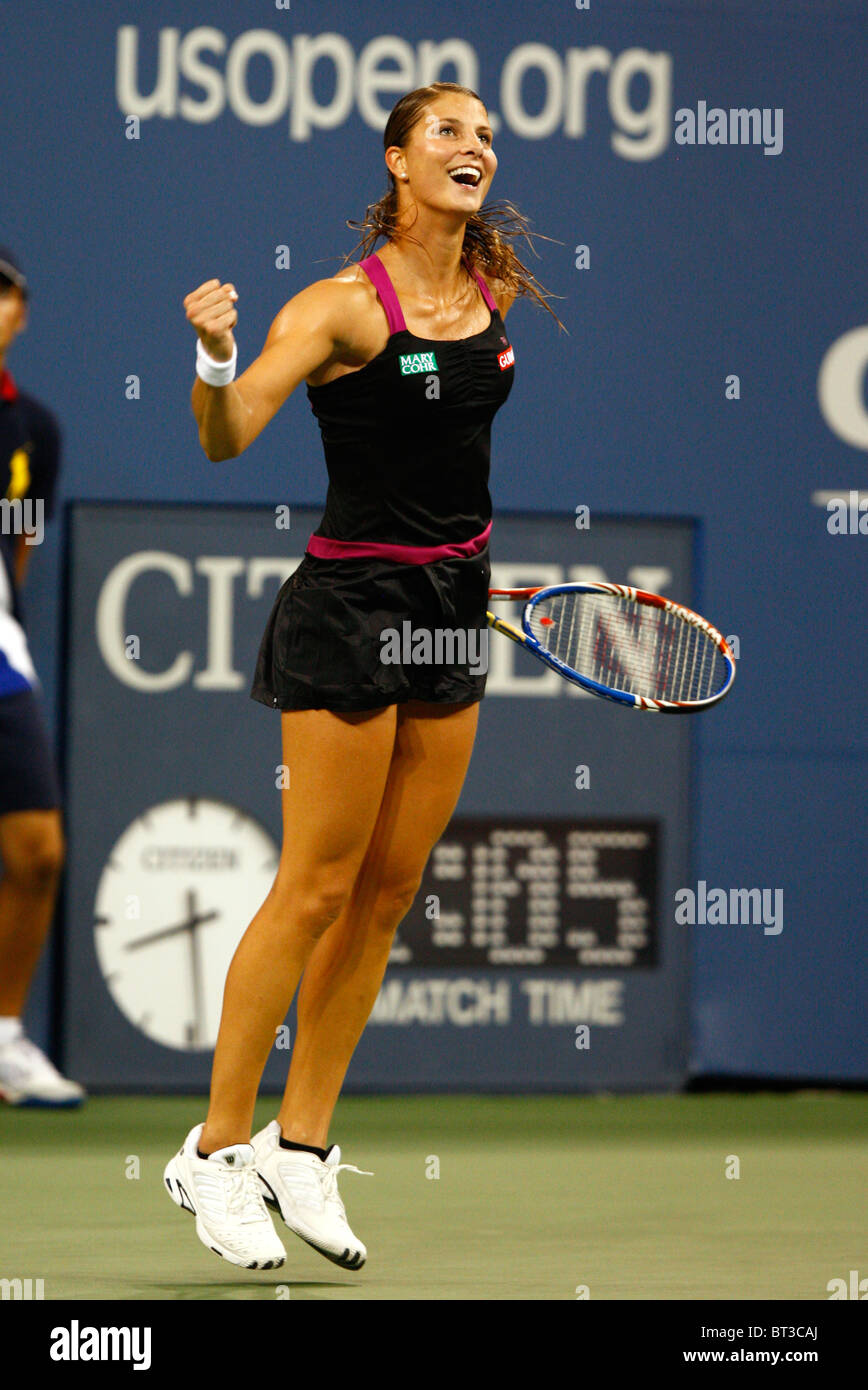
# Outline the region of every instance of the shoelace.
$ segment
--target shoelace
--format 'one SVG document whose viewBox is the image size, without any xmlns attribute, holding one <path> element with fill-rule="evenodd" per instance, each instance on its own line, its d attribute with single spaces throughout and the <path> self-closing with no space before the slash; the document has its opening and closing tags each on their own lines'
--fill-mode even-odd
<svg viewBox="0 0 868 1390">
<path fill-rule="evenodd" d="M 228 1170 L 225 1181 L 229 1189 L 226 1199 L 227 1214 L 239 1215 L 242 1223 L 258 1222 L 268 1218 L 260 1192 L 258 1175 L 253 1164 L 233 1172 Z"/>
<path fill-rule="evenodd" d="M 350 1171 L 362 1175 L 373 1176 L 374 1174 L 367 1170 L 361 1170 L 350 1164 L 340 1163 L 328 1168 L 322 1179 L 322 1188 L 325 1201 L 336 1204 L 344 1216 L 345 1208 L 337 1190 L 337 1174 L 342 1171 Z"/>
</svg>

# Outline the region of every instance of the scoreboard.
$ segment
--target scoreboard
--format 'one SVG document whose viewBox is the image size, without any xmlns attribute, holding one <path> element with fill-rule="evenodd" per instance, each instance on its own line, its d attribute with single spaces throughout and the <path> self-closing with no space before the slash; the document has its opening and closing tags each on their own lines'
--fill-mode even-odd
<svg viewBox="0 0 868 1390">
<path fill-rule="evenodd" d="M 390 963 L 413 966 L 639 968 L 657 964 L 657 827 L 655 823 L 541 821 L 455 818 L 434 851 L 413 909 L 401 925 Z"/>
</svg>

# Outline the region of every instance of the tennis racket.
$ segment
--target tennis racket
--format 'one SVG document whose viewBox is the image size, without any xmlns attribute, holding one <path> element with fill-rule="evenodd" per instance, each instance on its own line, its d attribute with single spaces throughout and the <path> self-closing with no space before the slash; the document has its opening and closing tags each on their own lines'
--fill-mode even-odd
<svg viewBox="0 0 868 1390">
<path fill-rule="evenodd" d="M 596 695 L 648 712 L 683 713 L 707 708 L 721 701 L 731 688 L 736 674 L 733 653 L 721 633 L 695 612 L 672 600 L 625 585 L 599 582 L 511 590 L 489 589 L 490 600 L 525 600 L 520 629 L 489 612 L 488 625 L 519 644 L 566 679 Z"/>
</svg>

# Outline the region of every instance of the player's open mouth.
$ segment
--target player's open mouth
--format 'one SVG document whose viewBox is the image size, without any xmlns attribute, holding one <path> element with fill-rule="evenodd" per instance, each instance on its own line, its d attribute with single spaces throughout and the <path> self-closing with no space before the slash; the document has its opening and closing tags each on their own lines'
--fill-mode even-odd
<svg viewBox="0 0 868 1390">
<path fill-rule="evenodd" d="M 475 188 L 481 183 L 482 175 L 481 170 L 473 166 L 460 166 L 456 168 L 448 171 L 450 178 L 454 181 L 467 186 Z"/>
</svg>

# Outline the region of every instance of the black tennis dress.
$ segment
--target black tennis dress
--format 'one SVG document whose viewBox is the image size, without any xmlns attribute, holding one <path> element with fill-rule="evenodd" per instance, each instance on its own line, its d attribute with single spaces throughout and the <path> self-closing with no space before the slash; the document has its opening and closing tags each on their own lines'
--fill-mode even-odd
<svg viewBox="0 0 868 1390">
<path fill-rule="evenodd" d="M 364 711 L 410 700 L 451 703 L 481 699 L 485 690 L 486 612 L 490 573 L 491 498 L 488 490 L 491 422 L 512 388 L 515 357 L 494 299 L 479 273 L 473 272 L 492 315 L 487 329 L 468 338 L 446 341 L 419 338 L 407 330 L 395 290 L 379 257 L 372 255 L 359 263 L 377 290 L 389 321 L 390 337 L 385 349 L 362 368 L 306 391 L 322 435 L 329 480 L 325 512 L 302 561 L 278 593 L 260 647 L 250 697 L 280 710 L 322 708 L 338 711 Z"/>
</svg>

